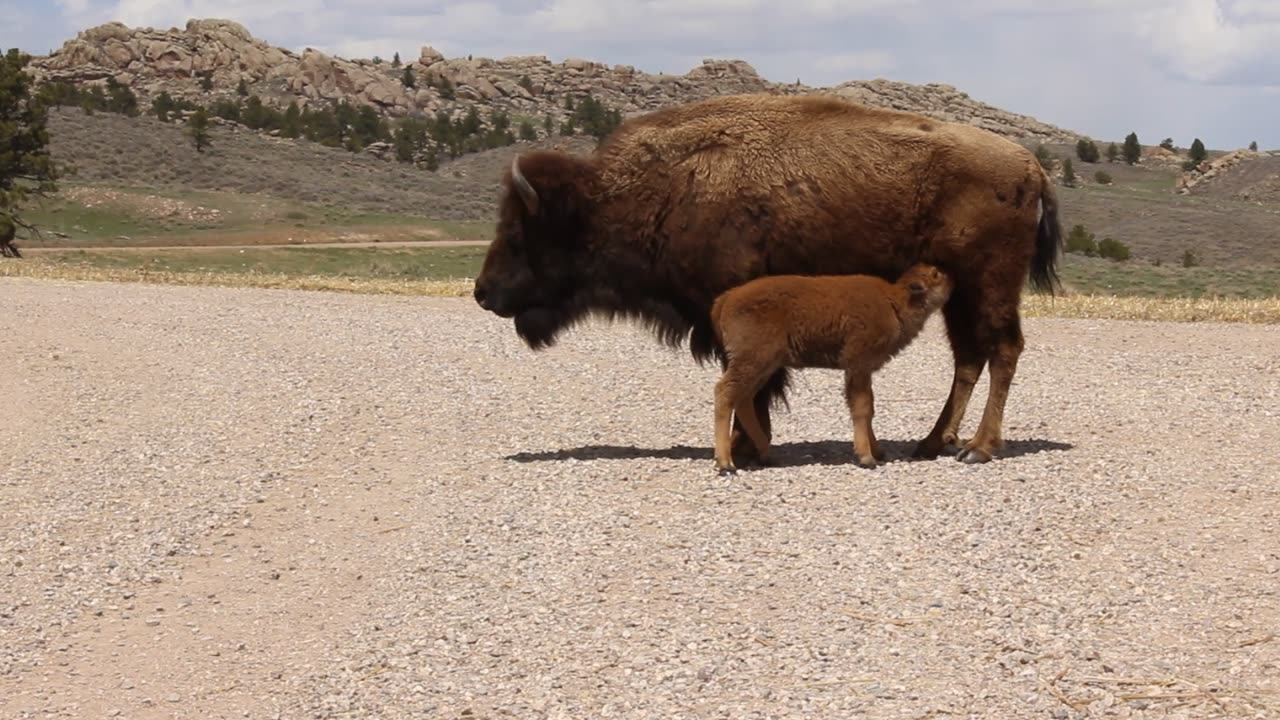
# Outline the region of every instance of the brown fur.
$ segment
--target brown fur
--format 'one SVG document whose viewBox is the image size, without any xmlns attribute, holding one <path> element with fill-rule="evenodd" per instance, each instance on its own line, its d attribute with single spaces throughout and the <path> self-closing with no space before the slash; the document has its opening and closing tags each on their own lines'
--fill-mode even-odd
<svg viewBox="0 0 1280 720">
<path fill-rule="evenodd" d="M 915 339 L 928 318 L 949 299 L 952 283 L 947 274 L 926 263 L 910 267 L 894 284 L 870 275 L 828 276 L 772 276 L 760 278 L 727 291 L 714 302 L 711 312 L 712 327 L 729 360 L 715 391 L 715 456 L 717 468 L 723 473 L 736 471 L 730 453 L 730 414 L 737 413 L 762 462 L 767 460 L 770 438 L 766 437 L 754 410 L 753 399 L 760 388 L 780 367 L 844 369 L 846 397 L 854 426 L 853 446 L 858 464 L 871 467 L 884 458 L 870 424 L 874 413 L 871 376 Z"/>
<path fill-rule="evenodd" d="M 516 332 L 535 350 L 554 344 L 559 333 L 590 314 L 640 319 L 673 346 L 687 339 L 697 360 L 724 356 L 710 328 L 710 305 L 724 291 L 763 275 L 872 274 L 891 280 L 916 261 L 931 262 L 949 272 L 957 286 L 943 312 L 955 357 L 955 380 L 939 419 L 916 453 L 933 458 L 955 438 L 974 383 L 989 359 L 992 385 L 978 432 L 960 453 L 962 460 L 986 461 L 1000 444 L 1004 403 L 1023 344 L 1018 312 L 1021 290 L 1028 276 L 1037 287 L 1052 289 L 1061 237 L 1053 185 L 1032 154 L 1015 143 L 975 127 L 935 121 L 916 114 L 864 106 L 829 97 L 756 94 L 722 97 L 661 110 L 626 121 L 588 158 L 544 150 L 523 155 L 505 176 L 496 233 L 475 286 L 475 299 L 486 309 L 514 320 Z M 770 401 L 784 399 L 787 370 L 779 370 L 756 395 L 755 408 L 767 435 Z"/>
</svg>

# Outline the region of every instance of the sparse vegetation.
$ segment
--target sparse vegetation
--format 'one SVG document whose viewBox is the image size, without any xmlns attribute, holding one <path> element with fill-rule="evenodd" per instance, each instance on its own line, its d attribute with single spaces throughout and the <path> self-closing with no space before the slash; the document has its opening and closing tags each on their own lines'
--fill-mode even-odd
<svg viewBox="0 0 1280 720">
<path fill-rule="evenodd" d="M 1076 148 L 1076 156 L 1082 161 L 1088 163 L 1097 163 L 1100 158 L 1100 152 L 1096 144 L 1092 139 L 1084 138 L 1080 138 L 1077 143 Z"/>
<path fill-rule="evenodd" d="M 1095 182 L 1101 185 L 1111 185 L 1113 182 L 1112 176 L 1108 173 L 1099 169 L 1094 175 Z"/>
<path fill-rule="evenodd" d="M 1037 144 L 1034 153 L 1037 160 L 1043 169 L 1047 171 L 1051 171 L 1054 157 L 1051 151 L 1043 144 Z"/>
<path fill-rule="evenodd" d="M 1258 151 L 1258 145 L 1256 141 L 1251 141 L 1248 146 L 1248 150 L 1256 152 Z"/>
<path fill-rule="evenodd" d="M 1119 262 L 1123 262 L 1131 258 L 1131 252 L 1129 247 L 1122 242 L 1106 236 L 1097 246 L 1097 256 Z"/>
<path fill-rule="evenodd" d="M 1166 138 L 1158 145 L 1163 149 L 1176 152 L 1173 139 L 1171 138 Z"/>
<path fill-rule="evenodd" d="M 1071 254 L 1081 254 L 1092 258 L 1098 254 L 1098 247 L 1094 239 L 1094 233 L 1087 231 L 1083 224 L 1075 224 L 1069 232 L 1064 244 L 1064 252 Z"/>
<path fill-rule="evenodd" d="M 1181 259 L 1181 263 L 1184 268 L 1189 268 L 1198 266 L 1200 263 L 1198 256 L 1191 248 L 1184 251 Z"/>
</svg>

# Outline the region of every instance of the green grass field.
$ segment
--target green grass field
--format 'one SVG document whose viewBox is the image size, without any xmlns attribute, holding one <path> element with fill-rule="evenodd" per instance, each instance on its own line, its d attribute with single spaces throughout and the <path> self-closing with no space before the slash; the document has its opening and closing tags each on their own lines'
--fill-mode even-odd
<svg viewBox="0 0 1280 720">
<path fill-rule="evenodd" d="M 486 247 L 442 247 L 436 248 L 396 247 L 314 248 L 221 248 L 137 250 L 72 250 L 40 253 L 39 262 L 116 270 L 140 270 L 184 273 L 273 274 L 292 276 L 316 276 L 362 278 L 428 279 L 432 280 L 474 277 L 484 257 Z"/>
<path fill-rule="evenodd" d="M 66 184 L 62 194 L 33 204 L 23 216 L 42 230 L 40 238 L 22 238 L 21 245 L 50 248 L 242 244 L 302 242 L 304 236 L 311 241 L 342 241 L 341 232 L 357 229 L 371 236 L 385 235 L 387 240 L 487 239 L 492 223 L 434 220 L 413 215 L 375 212 L 237 193 L 194 190 L 163 191 L 150 188 Z"/>
</svg>

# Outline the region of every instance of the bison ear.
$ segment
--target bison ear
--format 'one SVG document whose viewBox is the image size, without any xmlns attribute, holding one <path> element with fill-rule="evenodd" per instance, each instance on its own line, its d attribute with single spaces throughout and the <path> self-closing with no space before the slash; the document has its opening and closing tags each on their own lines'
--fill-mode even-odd
<svg viewBox="0 0 1280 720">
<path fill-rule="evenodd" d="M 521 171 L 519 165 L 520 158 L 518 154 L 513 160 L 510 170 L 512 185 L 517 191 L 530 216 L 537 216 L 539 207 L 539 196 L 528 180 Z"/>
</svg>

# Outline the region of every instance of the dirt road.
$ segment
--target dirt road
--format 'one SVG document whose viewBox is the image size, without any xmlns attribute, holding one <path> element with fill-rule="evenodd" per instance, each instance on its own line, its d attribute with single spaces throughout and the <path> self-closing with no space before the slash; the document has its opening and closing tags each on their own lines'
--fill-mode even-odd
<svg viewBox="0 0 1280 720">
<path fill-rule="evenodd" d="M 489 245 L 489 241 L 469 240 L 430 240 L 426 241 L 350 242 L 327 242 L 309 243 L 305 242 L 270 244 L 255 244 L 156 246 L 76 247 L 23 248 L 21 252 L 37 254 L 75 251 L 98 252 L 137 251 L 147 252 L 154 251 L 220 251 L 241 249 L 306 248 L 363 248 L 368 247 L 389 248 L 412 247 L 461 247 L 468 246 L 481 247 Z"/>
<path fill-rule="evenodd" d="M 713 371 L 628 326 L 587 325 L 544 354 L 525 350 L 509 326 L 466 300 L 0 279 L 0 401 L 0 718 L 256 718 L 1141 718 L 1280 717 L 1280 416 L 1280 327 L 1032 320 L 1007 413 L 1005 458 L 984 466 L 903 459 L 937 414 L 950 381 L 950 356 L 937 323 L 876 377 L 876 432 L 895 460 L 871 472 L 854 467 L 838 372 L 806 371 L 775 424 L 778 466 L 720 479 L 711 467 Z M 963 428 L 973 430 L 986 395 L 985 375 Z"/>
</svg>

